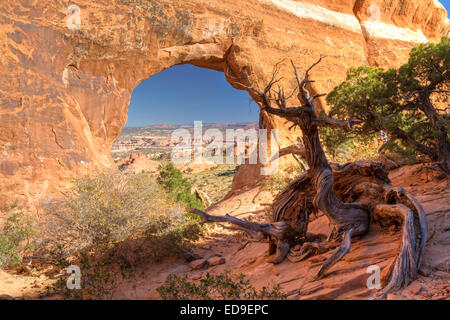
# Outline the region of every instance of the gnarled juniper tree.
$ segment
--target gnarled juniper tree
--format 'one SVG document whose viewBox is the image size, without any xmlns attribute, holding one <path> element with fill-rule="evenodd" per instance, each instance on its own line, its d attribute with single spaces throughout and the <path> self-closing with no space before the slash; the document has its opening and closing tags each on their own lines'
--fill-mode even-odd
<svg viewBox="0 0 450 320">
<path fill-rule="evenodd" d="M 191 211 L 203 217 L 203 222 L 228 222 L 256 236 L 265 236 L 269 238 L 269 254 L 277 253 L 271 263 L 280 263 L 287 258 L 294 262 L 306 259 L 312 255 L 334 250 L 331 256 L 325 261 L 317 274 L 316 279 L 326 276 L 327 271 L 341 259 L 350 249 L 353 237 L 366 235 L 372 223 L 378 223 L 384 227 L 390 224 L 403 224 L 403 233 L 399 251 L 394 263 L 390 267 L 384 288 L 378 293 L 379 297 L 408 285 L 414 278 L 421 263 L 427 235 L 427 226 L 426 217 L 422 207 L 412 195 L 400 188 L 392 186 L 382 164 L 365 161 L 348 163 L 344 165 L 329 164 L 319 137 L 319 127 L 325 126 L 353 128 L 362 124 L 363 119 L 335 119 L 330 116 L 317 115 L 314 105 L 314 100 L 322 95 L 312 93 L 309 74 L 312 68 L 321 62 L 322 57 L 307 70 L 301 78 L 293 62 L 292 66 L 297 81 L 299 106 L 287 107 L 287 98 L 283 89 L 276 91 L 272 88 L 278 81 L 279 63 L 275 67 L 272 78 L 262 91 L 254 86 L 248 73 L 244 71 L 244 77 L 240 78 L 239 85 L 252 92 L 263 111 L 286 119 L 302 130 L 303 150 L 297 153 L 302 155 L 309 167 L 307 171 L 287 186 L 276 198 L 272 206 L 273 221 L 265 224 L 256 223 L 230 216 L 213 216 L 199 210 Z M 319 211 L 326 215 L 333 228 L 327 240 L 308 232 L 309 214 Z M 299 245 L 301 250 L 294 251 L 294 247 Z"/>
<path fill-rule="evenodd" d="M 349 117 L 358 120 L 360 124 L 353 126 L 353 132 L 347 130 L 328 130 L 329 134 L 324 139 L 328 149 L 335 148 L 349 139 L 358 139 L 382 132 L 388 136 L 382 148 L 397 151 L 414 156 L 417 153 L 428 156 L 432 161 L 437 162 L 443 171 L 450 174 L 450 114 L 448 105 L 450 96 L 450 42 L 448 37 L 444 37 L 441 42 L 437 44 L 429 43 L 420 45 L 412 50 L 409 61 L 398 69 L 390 69 L 386 71 L 380 68 L 365 67 L 351 68 L 347 74 L 347 79 L 327 95 L 327 102 L 331 109 L 330 114 L 341 120 Z"/>
</svg>

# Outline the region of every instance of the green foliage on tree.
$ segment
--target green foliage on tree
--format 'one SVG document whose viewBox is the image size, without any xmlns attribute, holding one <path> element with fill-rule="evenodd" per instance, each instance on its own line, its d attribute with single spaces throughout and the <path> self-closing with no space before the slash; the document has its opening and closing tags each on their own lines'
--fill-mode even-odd
<svg viewBox="0 0 450 320">
<path fill-rule="evenodd" d="M 322 136 L 328 150 L 337 150 L 348 144 L 349 140 L 358 140 L 371 139 L 376 135 L 385 135 L 382 148 L 397 152 L 401 152 L 405 155 L 414 156 L 418 153 L 426 155 L 433 161 L 439 162 L 442 168 L 448 172 L 450 160 L 450 150 L 449 135 L 450 115 L 448 105 L 450 89 L 449 85 L 450 75 L 450 45 L 448 37 L 444 37 L 438 44 L 429 43 L 420 45 L 412 50 L 408 62 L 397 69 L 384 70 L 380 68 L 366 67 L 353 68 L 348 71 L 346 80 L 327 95 L 327 102 L 331 107 L 330 113 L 334 118 L 342 120 L 351 118 L 353 122 L 353 131 L 342 129 L 323 131 Z"/>
<path fill-rule="evenodd" d="M 159 170 L 159 175 L 157 179 L 158 183 L 162 186 L 175 201 L 181 202 L 185 204 L 187 210 L 196 208 L 197 209 L 205 209 L 200 199 L 197 198 L 196 195 L 191 192 L 192 186 L 188 179 L 183 176 L 182 172 L 175 167 L 172 162 L 166 164 L 161 166 Z"/>
</svg>

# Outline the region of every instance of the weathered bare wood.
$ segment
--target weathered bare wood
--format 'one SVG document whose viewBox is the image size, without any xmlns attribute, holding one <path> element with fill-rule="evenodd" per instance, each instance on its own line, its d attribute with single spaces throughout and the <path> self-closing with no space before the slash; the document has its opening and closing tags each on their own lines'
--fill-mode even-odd
<svg viewBox="0 0 450 320">
<path fill-rule="evenodd" d="M 225 222 L 230 223 L 239 227 L 250 230 L 254 232 L 260 232 L 268 236 L 274 237 L 280 240 L 288 240 L 291 236 L 292 231 L 289 226 L 283 221 L 279 222 L 262 224 L 240 219 L 229 215 L 221 216 L 217 216 L 211 215 L 203 211 L 196 209 L 192 209 L 190 212 L 198 215 L 202 217 L 202 223 L 212 223 Z"/>
<path fill-rule="evenodd" d="M 304 157 L 305 155 L 305 149 L 297 145 L 292 145 L 287 147 L 286 147 L 279 150 L 278 155 L 278 157 L 281 157 L 289 154 L 293 154 L 298 155 Z M 275 160 L 276 159 L 272 158 L 271 161 Z"/>
<path fill-rule="evenodd" d="M 295 65 L 291 60 L 299 88 L 299 99 L 303 104 L 296 120 L 292 112 L 288 112 L 284 109 L 286 119 L 292 121 L 300 127 L 303 133 L 303 144 L 305 148 L 305 158 L 310 168 L 307 175 L 311 182 L 313 188 L 308 193 L 315 193 L 312 203 L 314 210 L 319 210 L 327 216 L 334 227 L 329 240 L 334 241 L 342 240 L 341 244 L 325 262 L 317 275 L 319 279 L 350 250 L 352 236 L 363 235 L 369 230 L 369 218 L 372 213 L 371 209 L 375 203 L 392 201 L 394 196 L 398 202 L 402 202 L 413 210 L 415 214 L 407 214 L 405 218 L 405 227 L 403 231 L 403 245 L 392 271 L 392 277 L 382 294 L 397 289 L 408 284 L 415 274 L 420 265 L 426 238 L 426 218 L 422 208 L 413 196 L 400 189 L 392 187 L 385 171 L 379 166 L 365 162 L 353 163 L 342 166 L 329 164 L 320 142 L 317 127 L 319 125 L 346 126 L 350 128 L 359 121 L 350 119 L 346 122 L 334 120 L 330 115 L 326 117 L 317 117 L 314 109 L 314 99 L 321 95 L 311 94 L 306 85 L 309 81 L 309 71 L 323 60 L 321 56 L 320 59 L 307 69 L 302 80 Z M 294 191 L 291 184 L 277 200 L 281 207 L 274 207 L 274 218 L 281 219 L 285 216 L 287 207 L 290 201 L 295 198 L 293 192 L 303 192 L 307 189 L 306 185 Z M 280 112 L 274 112 L 270 106 L 264 105 L 264 109 L 280 116 Z M 405 257 L 406 252 L 410 252 L 414 249 L 414 257 Z M 335 173 L 340 181 L 335 185 Z M 411 229 L 410 225 L 417 226 L 418 230 Z M 305 181 L 306 177 L 302 176 L 300 180 Z M 364 194 L 366 199 L 360 198 Z M 303 259 L 305 254 L 299 255 Z M 278 104 L 286 105 L 282 102 Z M 415 241 L 414 247 L 412 241 Z"/>
<path fill-rule="evenodd" d="M 272 206 L 273 222 L 265 224 L 253 223 L 230 216 L 213 216 L 198 210 L 191 211 L 202 216 L 204 222 L 228 222 L 247 229 L 264 234 L 269 238 L 269 254 L 278 253 L 271 263 L 281 263 L 286 257 L 293 262 L 304 260 L 310 256 L 336 248 L 329 258 L 325 261 L 317 274 L 316 279 L 325 277 L 328 271 L 350 251 L 353 236 L 362 236 L 369 231 L 371 217 L 373 222 L 382 224 L 403 223 L 403 235 L 401 248 L 388 276 L 387 284 L 377 297 L 384 297 L 387 293 L 401 288 L 409 284 L 416 275 L 421 263 L 425 246 L 427 225 L 425 214 L 419 202 L 410 194 L 400 188 L 393 187 L 382 164 L 365 161 L 354 162 L 343 165 L 329 163 L 320 142 L 318 126 L 324 125 L 353 127 L 359 120 L 338 121 L 332 118 L 330 113 L 327 117 L 317 117 L 314 107 L 314 100 L 323 95 L 312 93 L 309 72 L 322 61 L 323 56 L 305 71 L 302 79 L 295 64 L 291 61 L 298 86 L 299 107 L 287 107 L 286 98 L 283 89 L 279 89 L 274 99 L 271 95 L 273 85 L 278 82 L 276 75 L 279 70 L 279 64 L 275 66 L 273 77 L 263 91 L 253 85 L 247 72 L 244 79 L 247 83 L 241 85 L 257 96 L 262 110 L 282 117 L 300 127 L 303 134 L 303 148 L 284 148 L 282 153 L 296 153 L 306 160 L 309 169 L 285 188 L 275 199 Z M 311 213 L 324 213 L 333 227 L 327 241 L 310 241 L 307 232 Z M 295 253 L 292 249 L 296 244 L 301 249 Z M 273 100 L 279 108 L 272 106 Z"/>
<path fill-rule="evenodd" d="M 349 251 L 351 247 L 351 238 L 353 234 L 354 230 L 355 229 L 351 229 L 349 230 L 344 232 L 343 239 L 339 248 L 333 252 L 333 253 L 323 264 L 316 276 L 316 279 L 319 279 L 323 277 L 326 271 L 327 271 L 335 264 L 345 256 Z"/>
<path fill-rule="evenodd" d="M 288 260 L 294 263 L 302 261 L 310 257 L 310 256 L 319 254 L 324 253 L 330 250 L 331 244 L 328 242 L 305 242 L 301 247 L 301 249 L 297 252 L 291 250 L 288 256 Z"/>
<path fill-rule="evenodd" d="M 385 186 L 385 199 L 388 204 L 378 204 L 374 209 L 373 217 L 375 222 L 380 221 L 385 224 L 389 221 L 403 225 L 402 232 L 402 238 L 399 253 L 388 271 L 388 280 L 383 290 L 377 293 L 376 298 L 384 298 L 388 292 L 399 290 L 407 285 L 416 278 L 418 270 L 421 264 L 424 252 L 427 236 L 427 226 L 426 215 L 421 205 L 412 195 L 401 188 L 389 186 Z"/>
</svg>

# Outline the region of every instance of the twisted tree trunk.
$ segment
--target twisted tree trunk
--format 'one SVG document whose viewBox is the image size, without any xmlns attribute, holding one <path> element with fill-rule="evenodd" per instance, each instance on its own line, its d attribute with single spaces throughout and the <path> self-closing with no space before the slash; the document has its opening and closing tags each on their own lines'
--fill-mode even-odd
<svg viewBox="0 0 450 320">
<path fill-rule="evenodd" d="M 302 129 L 304 150 L 296 153 L 303 155 L 309 167 L 307 171 L 289 185 L 276 198 L 273 204 L 273 223 L 261 224 L 246 221 L 229 216 L 218 217 L 196 210 L 192 211 L 202 216 L 204 222 L 228 222 L 255 233 L 269 237 L 269 253 L 277 253 L 271 263 L 281 263 L 286 257 L 293 262 L 301 261 L 312 255 L 335 249 L 331 256 L 325 261 L 317 274 L 316 279 L 326 276 L 327 271 L 349 252 L 353 236 L 362 236 L 368 232 L 371 222 L 385 226 L 391 224 L 403 224 L 403 234 L 401 247 L 394 263 L 390 268 L 385 287 L 375 297 L 383 297 L 389 292 L 397 290 L 409 284 L 415 277 L 420 266 L 425 245 L 427 229 L 426 216 L 421 206 L 413 196 L 400 188 L 393 187 L 382 164 L 363 161 L 350 163 L 343 165 L 329 164 L 319 138 L 318 126 L 325 125 L 352 127 L 354 122 L 351 118 L 346 122 L 336 120 L 329 117 L 317 117 L 314 110 L 314 99 L 322 95 L 312 95 L 307 87 L 311 81 L 309 77 L 309 71 L 323 59 L 321 58 L 307 70 L 303 79 L 299 77 L 296 67 L 292 64 L 298 83 L 300 107 L 287 108 L 283 89 L 275 93 L 275 98 L 272 97 L 272 87 L 277 81 L 278 65 L 276 65 L 272 79 L 262 92 L 254 87 L 247 73 L 245 79 L 247 84 L 238 83 L 259 96 L 262 111 L 271 113 L 287 119 Z M 333 227 L 331 234 L 325 242 L 320 237 L 308 233 L 309 216 L 314 212 L 321 212 L 326 215 Z M 294 246 L 301 246 L 299 251 L 293 251 Z M 272 108 L 272 101 L 277 104 L 279 108 Z"/>
</svg>

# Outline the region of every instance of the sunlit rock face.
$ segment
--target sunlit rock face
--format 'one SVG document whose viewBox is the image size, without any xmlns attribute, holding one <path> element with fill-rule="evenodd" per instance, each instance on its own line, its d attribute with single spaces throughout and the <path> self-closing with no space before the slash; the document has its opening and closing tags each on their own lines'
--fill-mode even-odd
<svg viewBox="0 0 450 320">
<path fill-rule="evenodd" d="M 282 0 L 118 0 L 114 1 L 4 0 L 0 7 L 0 205 L 16 199 L 33 203 L 63 188 L 73 176 L 92 169 L 113 166 L 109 153 L 111 145 L 125 124 L 131 93 L 140 82 L 176 64 L 189 64 L 224 71 L 230 84 L 239 89 L 246 89 L 236 84 L 236 77 L 242 77 L 245 69 L 262 83 L 270 78 L 274 64 L 284 59 L 280 74 L 283 86 L 293 90 L 295 83 L 289 62 L 291 58 L 302 71 L 322 54 L 328 57 L 312 73 L 314 91 L 327 93 L 343 79 L 349 67 L 362 65 L 395 66 L 405 62 L 411 48 L 421 42 L 438 41 L 442 35 L 449 35 L 449 24 L 444 8 L 435 0 L 314 0 L 304 1 Z M 288 131 L 288 124 L 274 116 L 264 115 L 266 128 L 279 128 L 281 146 L 288 146 L 297 140 L 298 131 Z M 322 100 L 317 107 L 327 108 Z M 175 89 L 167 94 L 177 94 Z"/>
<path fill-rule="evenodd" d="M 361 24 L 361 29 L 366 40 L 368 60 L 371 65 L 383 67 L 392 65 L 395 66 L 405 61 L 409 55 L 410 49 L 419 43 L 431 41 L 438 41 L 443 36 L 449 34 L 450 26 L 445 9 L 437 0 L 402 0 L 398 1 L 384 0 L 357 0 L 354 9 L 355 14 Z"/>
</svg>

